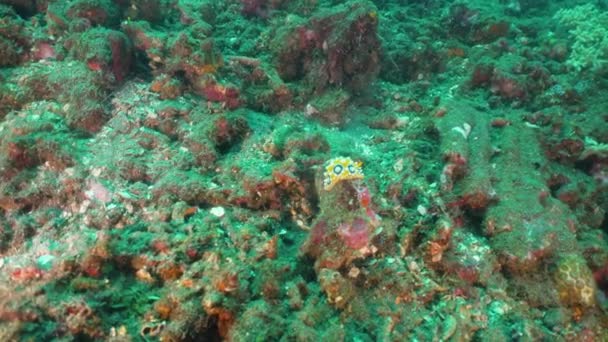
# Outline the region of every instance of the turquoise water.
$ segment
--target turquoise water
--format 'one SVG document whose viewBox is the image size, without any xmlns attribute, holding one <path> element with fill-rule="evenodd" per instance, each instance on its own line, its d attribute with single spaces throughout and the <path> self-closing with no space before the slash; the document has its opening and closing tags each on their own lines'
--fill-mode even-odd
<svg viewBox="0 0 608 342">
<path fill-rule="evenodd" d="M 607 341 L 608 243 L 608 97 L 608 6 L 602 1 L 416 1 L 230 0 L 226 1 L 164 0 L 0 0 L 0 341 Z"/>
</svg>

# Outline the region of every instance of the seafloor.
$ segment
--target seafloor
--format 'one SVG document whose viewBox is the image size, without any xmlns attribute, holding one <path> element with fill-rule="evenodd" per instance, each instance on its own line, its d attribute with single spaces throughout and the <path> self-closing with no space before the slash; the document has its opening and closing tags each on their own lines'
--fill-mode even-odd
<svg viewBox="0 0 608 342">
<path fill-rule="evenodd" d="M 608 341 L 608 5 L 607 1 L 487 0 L 454 1 L 206 0 L 0 0 L 0 341 Z"/>
</svg>

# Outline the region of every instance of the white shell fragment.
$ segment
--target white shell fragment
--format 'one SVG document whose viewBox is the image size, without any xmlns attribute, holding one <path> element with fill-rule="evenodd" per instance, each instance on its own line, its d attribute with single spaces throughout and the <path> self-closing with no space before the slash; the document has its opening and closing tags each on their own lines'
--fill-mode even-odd
<svg viewBox="0 0 608 342">
<path fill-rule="evenodd" d="M 214 207 L 210 209 L 210 213 L 215 216 L 219 218 L 223 217 L 225 214 L 225 209 L 222 207 L 217 206 L 219 207 Z"/>
</svg>

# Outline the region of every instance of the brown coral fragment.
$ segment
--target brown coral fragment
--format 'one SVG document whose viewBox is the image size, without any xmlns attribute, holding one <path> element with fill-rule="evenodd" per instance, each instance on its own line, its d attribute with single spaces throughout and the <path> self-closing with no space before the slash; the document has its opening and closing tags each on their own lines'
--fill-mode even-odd
<svg viewBox="0 0 608 342">
<path fill-rule="evenodd" d="M 339 309 L 344 309 L 349 303 L 355 294 L 355 291 L 350 282 L 343 277 L 339 272 L 325 268 L 320 270 L 318 276 L 320 284 L 327 297 L 329 303 L 330 303 L 335 307 Z"/>
</svg>

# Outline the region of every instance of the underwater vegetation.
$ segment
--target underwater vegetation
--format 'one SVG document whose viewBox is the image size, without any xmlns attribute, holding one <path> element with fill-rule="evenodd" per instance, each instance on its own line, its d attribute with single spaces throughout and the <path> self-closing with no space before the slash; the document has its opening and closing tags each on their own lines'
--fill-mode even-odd
<svg viewBox="0 0 608 342">
<path fill-rule="evenodd" d="M 608 9 L 605 1 L 549 1 L 247 0 L 0 0 L 0 341 L 607 341 L 608 337 Z"/>
</svg>

